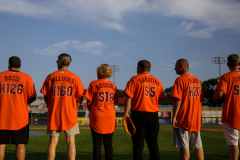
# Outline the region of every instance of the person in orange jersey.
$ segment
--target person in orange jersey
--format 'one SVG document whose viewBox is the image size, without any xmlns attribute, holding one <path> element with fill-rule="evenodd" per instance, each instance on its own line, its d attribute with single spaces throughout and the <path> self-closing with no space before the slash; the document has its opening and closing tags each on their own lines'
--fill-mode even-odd
<svg viewBox="0 0 240 160">
<path fill-rule="evenodd" d="M 93 160 L 101 160 L 101 152 L 102 140 L 104 145 L 105 151 L 105 160 L 113 160 L 113 152 L 112 141 L 113 133 L 116 127 L 115 116 L 115 112 L 114 103 L 118 103 L 118 93 L 115 84 L 108 80 L 112 75 L 112 71 L 111 67 L 107 64 L 101 64 L 97 69 L 97 74 L 98 80 L 93 81 L 90 83 L 85 95 L 84 98 L 86 98 L 88 102 L 88 108 L 90 112 L 90 126 L 92 134 L 93 142 Z"/>
<path fill-rule="evenodd" d="M 189 149 L 194 149 L 196 160 L 203 160 L 204 156 L 201 138 L 200 134 L 201 120 L 202 108 L 203 94 L 200 80 L 195 76 L 189 73 L 189 67 L 187 59 L 178 59 L 175 65 L 176 74 L 180 75 L 175 81 L 170 97 L 174 100 L 173 109 L 172 124 L 174 128 L 174 146 L 180 148 L 180 156 L 182 160 L 188 160 L 190 157 L 190 153 Z"/>
<path fill-rule="evenodd" d="M 36 100 L 36 92 L 33 80 L 29 75 L 22 72 L 20 72 L 21 62 L 20 58 L 16 56 L 9 57 L 9 64 L 8 66 L 9 70 L 0 73 L 0 160 L 3 160 L 5 155 L 5 150 L 6 144 L 10 143 L 11 138 L 11 144 L 16 144 L 15 154 L 15 158 L 19 160 L 24 160 L 26 153 L 25 144 L 28 144 L 29 133 L 28 116 L 29 118 L 28 105 L 29 104 Z"/>
<path fill-rule="evenodd" d="M 124 104 L 124 116 L 129 116 L 129 110 L 131 105 L 131 118 L 136 128 L 136 133 L 132 136 L 133 150 L 133 160 L 142 160 L 143 158 L 144 139 L 146 139 L 150 154 L 150 160 L 158 160 L 160 159 L 158 143 L 157 139 L 159 130 L 159 120 L 158 115 L 159 109 L 158 100 L 161 100 L 165 98 L 163 89 L 162 84 L 157 78 L 149 74 L 151 67 L 151 63 L 146 60 L 142 60 L 138 62 L 137 71 L 137 75 L 133 76 L 128 83 L 123 93 L 125 94 L 126 98 Z"/>
<path fill-rule="evenodd" d="M 216 91 L 213 97 L 214 102 L 215 101 L 221 101 L 223 102 L 222 113 L 222 128 L 227 144 L 229 147 L 230 159 L 233 160 L 237 160 L 239 156 L 239 149 L 238 145 L 240 144 L 240 120 L 239 122 L 240 116 L 240 95 L 239 97 L 240 89 L 240 79 L 239 60 L 239 56 L 236 54 L 232 54 L 228 56 L 228 61 L 227 66 L 228 66 L 230 70 L 231 71 L 221 76 L 216 88 Z"/>
<path fill-rule="evenodd" d="M 49 135 L 49 142 L 47 154 L 47 159 L 51 160 L 55 159 L 55 154 L 56 148 L 61 131 L 65 132 L 67 147 L 67 154 L 68 160 L 75 160 L 76 155 L 75 138 L 75 134 L 79 134 L 78 120 L 77 113 L 77 107 L 82 103 L 84 91 L 84 88 L 80 79 L 78 76 L 68 70 L 68 66 L 69 66 L 72 60 L 70 55 L 63 53 L 58 56 L 57 64 L 58 70 L 48 75 L 42 87 L 40 92 L 44 95 L 44 99 L 48 107 L 47 125 L 48 125 L 47 129 L 47 133 L 45 133 Z"/>
</svg>

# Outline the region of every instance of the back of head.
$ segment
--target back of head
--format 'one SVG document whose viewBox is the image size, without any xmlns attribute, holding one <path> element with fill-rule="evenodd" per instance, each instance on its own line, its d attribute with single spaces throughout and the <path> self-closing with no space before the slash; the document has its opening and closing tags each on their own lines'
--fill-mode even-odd
<svg viewBox="0 0 240 160">
<path fill-rule="evenodd" d="M 187 60 L 183 58 L 182 59 L 178 59 L 177 62 L 177 64 L 181 65 L 181 64 L 187 69 L 189 69 L 189 65 Z"/>
<path fill-rule="evenodd" d="M 65 53 L 63 53 L 58 56 L 58 61 L 60 61 L 63 66 L 69 66 L 72 60 L 70 55 Z"/>
<path fill-rule="evenodd" d="M 100 78 L 110 78 L 112 75 L 112 71 L 111 67 L 107 64 L 101 64 L 97 69 L 97 73 Z"/>
<path fill-rule="evenodd" d="M 230 55 L 229 55 L 227 59 L 228 59 L 228 63 L 227 63 L 229 67 L 234 67 L 239 66 L 239 56 L 236 54 L 232 54 Z"/>
<path fill-rule="evenodd" d="M 138 66 L 139 68 L 140 66 L 142 71 L 146 71 L 150 72 L 151 67 L 151 63 L 149 61 L 145 60 L 142 60 L 138 62 Z"/>
<path fill-rule="evenodd" d="M 8 67 L 13 68 L 20 68 L 21 66 L 21 62 L 20 58 L 16 56 L 13 56 L 9 58 L 9 64 L 10 66 Z"/>
</svg>

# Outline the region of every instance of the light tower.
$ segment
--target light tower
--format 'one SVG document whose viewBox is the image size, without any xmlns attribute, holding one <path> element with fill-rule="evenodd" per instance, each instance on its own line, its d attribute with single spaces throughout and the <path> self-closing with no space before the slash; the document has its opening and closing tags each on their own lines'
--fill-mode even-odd
<svg viewBox="0 0 240 160">
<path fill-rule="evenodd" d="M 227 58 L 226 57 L 222 57 L 218 56 L 219 57 L 212 57 L 212 63 L 215 64 L 219 64 L 219 68 L 220 78 L 221 76 L 221 69 L 220 64 L 223 64 L 228 61 L 226 61 Z"/>
<path fill-rule="evenodd" d="M 110 65 L 110 66 L 112 69 L 114 76 L 114 85 L 115 83 L 115 73 L 116 71 L 120 71 L 121 70 L 120 66 L 121 67 L 120 65 Z"/>
</svg>

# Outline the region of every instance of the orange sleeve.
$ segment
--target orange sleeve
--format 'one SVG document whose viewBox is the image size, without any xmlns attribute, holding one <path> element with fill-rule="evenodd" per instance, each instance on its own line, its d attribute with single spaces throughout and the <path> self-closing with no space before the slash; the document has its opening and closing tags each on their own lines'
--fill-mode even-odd
<svg viewBox="0 0 240 160">
<path fill-rule="evenodd" d="M 133 99 L 136 86 L 135 88 L 135 82 L 131 79 L 128 83 L 124 91 L 123 90 L 123 94 L 131 98 L 132 99 Z"/>
<path fill-rule="evenodd" d="M 216 90 L 220 90 L 224 92 L 225 95 L 227 92 L 227 80 L 224 74 L 223 76 L 221 76 L 219 81 L 215 90 L 218 91 Z"/>
<path fill-rule="evenodd" d="M 178 77 L 175 81 L 174 85 L 172 89 L 172 91 L 170 95 L 170 98 L 176 98 L 182 101 L 182 90 L 181 81 L 180 83 Z"/>
<path fill-rule="evenodd" d="M 93 98 L 93 94 L 92 83 L 90 83 L 88 88 L 84 96 L 84 99 L 85 97 L 88 101 L 92 102 Z"/>
<path fill-rule="evenodd" d="M 76 90 L 75 97 L 77 98 L 82 97 L 85 91 L 82 83 L 79 77 L 77 77 L 76 82 Z"/>
<path fill-rule="evenodd" d="M 29 99 L 33 97 L 36 97 L 37 94 L 36 93 L 35 86 L 33 81 L 31 77 L 29 76 L 28 75 L 27 82 L 27 99 Z"/>
<path fill-rule="evenodd" d="M 40 93 L 41 93 L 45 96 L 47 96 L 48 95 L 49 87 L 50 86 L 52 85 L 49 85 L 49 76 L 46 77 L 48 78 L 46 78 L 40 91 Z"/>
</svg>

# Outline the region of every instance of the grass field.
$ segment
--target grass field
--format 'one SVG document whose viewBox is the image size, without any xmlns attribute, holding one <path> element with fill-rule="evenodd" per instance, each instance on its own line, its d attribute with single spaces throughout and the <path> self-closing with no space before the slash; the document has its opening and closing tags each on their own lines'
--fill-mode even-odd
<svg viewBox="0 0 240 160">
<path fill-rule="evenodd" d="M 201 131 L 201 133 L 205 155 L 205 159 L 208 160 L 214 159 L 215 160 L 220 160 L 229 159 L 228 152 L 228 147 L 226 144 L 224 136 L 222 132 L 208 131 Z M 116 129 L 113 136 L 114 160 L 127 160 L 132 159 L 132 148 L 131 137 L 125 133 L 123 129 Z M 178 148 L 173 147 L 173 129 L 160 129 L 158 140 L 159 141 L 160 155 L 162 160 L 173 160 L 180 159 L 179 152 Z M 26 145 L 27 154 L 26 155 L 26 160 L 46 160 L 46 153 L 48 145 L 48 141 L 49 137 L 46 135 L 41 135 L 39 136 L 30 136 L 28 145 Z M 90 129 L 80 129 L 80 134 L 76 135 L 76 148 L 77 152 L 76 159 L 87 160 L 92 160 L 92 142 L 91 133 Z M 64 134 L 63 132 L 60 136 L 58 145 L 56 151 L 56 160 L 67 160 L 66 151 L 66 147 Z M 14 145 L 7 145 L 6 150 L 5 160 L 13 160 L 15 147 Z M 144 152 L 144 160 L 149 160 L 149 152 L 145 143 Z M 195 159 L 193 150 L 191 150 L 191 159 Z M 104 149 L 102 146 L 102 159 L 104 159 Z M 47 130 L 30 130 L 33 131 L 44 132 Z"/>
</svg>

